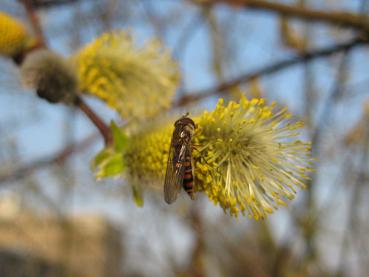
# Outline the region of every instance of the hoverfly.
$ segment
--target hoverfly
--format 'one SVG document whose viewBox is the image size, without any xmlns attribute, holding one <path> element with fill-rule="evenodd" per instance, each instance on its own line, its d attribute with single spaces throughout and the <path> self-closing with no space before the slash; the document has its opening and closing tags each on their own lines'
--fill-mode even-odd
<svg viewBox="0 0 369 277">
<path fill-rule="evenodd" d="M 169 150 L 166 173 L 164 184 L 164 199 L 169 204 L 173 203 L 177 198 L 178 193 L 182 186 L 185 191 L 186 191 L 192 200 L 194 199 L 193 175 L 192 148 L 192 137 L 196 127 L 194 121 L 188 117 L 188 113 L 187 113 L 176 121 L 174 125 L 175 126 Z"/>
</svg>

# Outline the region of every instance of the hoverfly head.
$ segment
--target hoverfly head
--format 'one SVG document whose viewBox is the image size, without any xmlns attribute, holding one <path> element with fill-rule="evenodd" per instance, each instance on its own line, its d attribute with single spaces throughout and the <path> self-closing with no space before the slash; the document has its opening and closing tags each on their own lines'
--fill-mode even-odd
<svg viewBox="0 0 369 277">
<path fill-rule="evenodd" d="M 188 118 L 189 113 L 188 112 L 185 114 L 174 123 L 175 127 L 180 126 L 180 125 L 184 127 L 184 126 L 193 125 L 191 126 L 194 130 L 196 126 L 193 120 L 189 117 Z"/>
</svg>

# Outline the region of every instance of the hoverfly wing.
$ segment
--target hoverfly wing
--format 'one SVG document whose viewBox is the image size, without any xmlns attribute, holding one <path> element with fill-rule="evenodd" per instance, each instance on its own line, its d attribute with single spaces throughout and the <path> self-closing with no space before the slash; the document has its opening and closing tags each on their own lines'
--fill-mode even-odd
<svg viewBox="0 0 369 277">
<path fill-rule="evenodd" d="M 173 203 L 177 198 L 178 193 L 181 187 L 179 178 L 177 177 L 180 173 L 176 167 L 176 165 L 174 161 L 175 159 L 175 152 L 173 148 L 171 147 L 169 151 L 167 165 L 165 178 L 164 185 L 164 197 L 165 201 L 169 204 Z"/>
<path fill-rule="evenodd" d="M 172 140 L 169 151 L 168 156 L 167 166 L 164 184 L 164 198 L 167 203 L 170 204 L 174 202 L 177 199 L 178 193 L 181 189 L 183 181 L 184 173 L 185 169 L 184 165 L 186 150 L 186 144 L 181 144 L 183 145 L 178 144 L 179 130 L 175 130 L 173 134 Z"/>
</svg>

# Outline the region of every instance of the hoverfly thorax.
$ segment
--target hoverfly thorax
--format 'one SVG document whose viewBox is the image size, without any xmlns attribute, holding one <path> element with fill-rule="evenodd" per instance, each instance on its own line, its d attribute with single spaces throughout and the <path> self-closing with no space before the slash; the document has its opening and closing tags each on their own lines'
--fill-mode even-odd
<svg viewBox="0 0 369 277">
<path fill-rule="evenodd" d="M 186 142 L 190 142 L 190 141 L 192 138 L 195 128 L 195 124 L 193 120 L 185 115 L 176 121 L 174 125 L 175 126 L 175 130 L 178 129 L 180 134 L 179 133 L 180 138 L 186 140 Z"/>
<path fill-rule="evenodd" d="M 165 201 L 169 204 L 175 202 L 178 192 L 182 187 L 187 192 L 192 199 L 194 199 L 192 156 L 192 139 L 196 126 L 193 120 L 186 114 L 176 121 L 174 125 L 174 130 L 169 150 L 166 173 L 164 185 L 164 195 Z"/>
</svg>

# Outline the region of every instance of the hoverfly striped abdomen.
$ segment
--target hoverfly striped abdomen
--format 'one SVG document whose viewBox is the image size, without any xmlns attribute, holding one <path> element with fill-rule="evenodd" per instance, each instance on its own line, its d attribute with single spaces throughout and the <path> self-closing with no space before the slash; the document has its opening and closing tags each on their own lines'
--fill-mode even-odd
<svg viewBox="0 0 369 277">
<path fill-rule="evenodd" d="M 189 155 L 187 155 L 184 164 L 184 169 L 183 188 L 188 194 L 193 201 L 194 199 L 194 195 L 193 176 L 192 165 L 191 156 Z"/>
<path fill-rule="evenodd" d="M 186 114 L 176 121 L 174 125 L 175 126 L 169 150 L 166 173 L 164 184 L 164 195 L 165 201 L 169 204 L 173 203 L 177 199 L 178 191 L 182 188 L 187 192 L 192 199 L 194 199 L 193 173 L 192 156 L 192 138 L 195 128 L 195 122 L 190 118 Z"/>
</svg>

